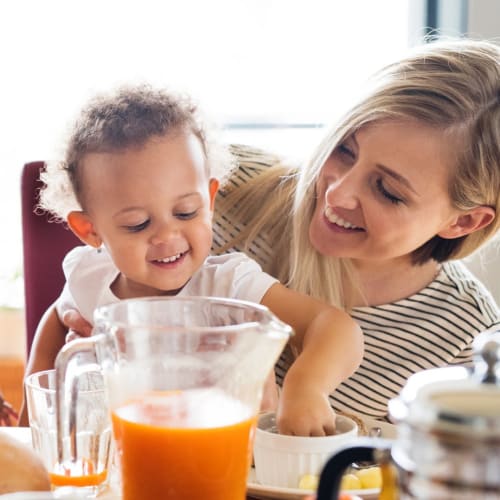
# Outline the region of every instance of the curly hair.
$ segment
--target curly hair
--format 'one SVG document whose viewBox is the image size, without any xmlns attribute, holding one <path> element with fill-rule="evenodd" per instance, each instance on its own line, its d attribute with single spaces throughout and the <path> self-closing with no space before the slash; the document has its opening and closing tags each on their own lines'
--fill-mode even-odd
<svg viewBox="0 0 500 500">
<path fill-rule="evenodd" d="M 206 157 L 211 176 L 222 178 L 230 168 L 230 157 L 223 146 L 215 141 L 212 136 L 215 129 L 206 125 L 198 107 L 188 96 L 161 89 L 156 89 L 146 84 L 134 86 L 123 86 L 108 94 L 97 95 L 89 101 L 79 114 L 72 128 L 66 145 L 64 157 L 60 162 L 48 162 L 40 178 L 45 184 L 41 191 L 38 209 L 50 212 L 56 220 L 64 221 L 69 211 L 82 209 L 81 163 L 85 156 L 92 153 L 119 152 L 131 148 L 139 148 L 147 143 L 152 137 L 159 137 L 182 130 L 190 131 L 199 139 Z"/>
</svg>

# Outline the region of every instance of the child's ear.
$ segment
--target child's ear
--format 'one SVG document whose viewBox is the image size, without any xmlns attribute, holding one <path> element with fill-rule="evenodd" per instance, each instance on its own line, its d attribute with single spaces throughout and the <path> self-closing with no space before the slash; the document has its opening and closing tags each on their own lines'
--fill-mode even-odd
<svg viewBox="0 0 500 500">
<path fill-rule="evenodd" d="M 67 217 L 67 222 L 70 228 L 81 241 L 93 247 L 98 248 L 101 246 L 102 242 L 100 236 L 96 233 L 93 225 L 88 215 L 81 211 L 71 211 Z"/>
<path fill-rule="evenodd" d="M 219 188 L 219 182 L 216 178 L 211 178 L 209 182 L 210 203 L 210 210 L 213 211 L 214 209 L 215 197 L 217 192 Z"/>
<path fill-rule="evenodd" d="M 495 217 L 495 211 L 493 208 L 485 206 L 479 206 L 460 215 L 447 227 L 438 233 L 438 236 L 446 239 L 457 238 L 469 234 L 485 227 L 493 221 Z"/>
</svg>

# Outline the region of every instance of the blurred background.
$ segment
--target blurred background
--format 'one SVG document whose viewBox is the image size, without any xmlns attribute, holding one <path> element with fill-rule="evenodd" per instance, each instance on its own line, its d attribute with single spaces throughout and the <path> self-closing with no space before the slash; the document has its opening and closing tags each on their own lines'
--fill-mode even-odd
<svg viewBox="0 0 500 500">
<path fill-rule="evenodd" d="M 68 125 L 82 105 L 91 95 L 123 83 L 147 82 L 189 92 L 219 127 L 223 141 L 256 145 L 299 162 L 307 157 L 321 137 L 323 128 L 335 119 L 370 74 L 383 65 L 399 57 L 411 46 L 422 42 L 424 35 L 469 36 L 500 40 L 500 1 L 491 0 L 211 0 L 8 0 L 0 4 L 0 37 L 2 76 L 0 99 L 0 214 L 3 233 L 0 273 L 0 355 L 24 357 L 24 338 L 14 333 L 22 330 L 23 289 L 20 208 L 20 173 L 23 164 L 30 161 L 55 159 L 59 156 Z M 478 272 L 493 265 L 497 250 L 491 247 L 481 263 L 475 261 L 470 265 Z M 498 295 L 500 280 L 487 271 L 486 280 Z M 0 389 L 7 384 L 0 373 Z"/>
</svg>

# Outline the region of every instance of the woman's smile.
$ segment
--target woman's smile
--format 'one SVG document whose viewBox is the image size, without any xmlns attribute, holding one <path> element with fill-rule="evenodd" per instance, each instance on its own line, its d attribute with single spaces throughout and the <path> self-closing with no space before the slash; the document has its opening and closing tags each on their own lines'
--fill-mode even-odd
<svg viewBox="0 0 500 500">
<path fill-rule="evenodd" d="M 359 227 L 347 220 L 336 214 L 331 207 L 327 206 L 324 212 L 325 217 L 329 223 L 333 224 L 338 227 L 346 230 L 363 231 L 363 228 Z"/>
</svg>

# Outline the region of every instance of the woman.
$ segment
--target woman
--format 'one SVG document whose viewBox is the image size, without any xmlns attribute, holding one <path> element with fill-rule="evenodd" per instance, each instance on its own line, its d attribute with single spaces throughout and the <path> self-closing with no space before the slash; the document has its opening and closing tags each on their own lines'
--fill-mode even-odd
<svg viewBox="0 0 500 500">
<path fill-rule="evenodd" d="M 337 410 L 365 414 L 377 418 L 386 418 L 388 400 L 398 394 L 409 375 L 422 369 L 471 362 L 471 343 L 478 332 L 499 326 L 499 311 L 491 296 L 459 261 L 482 245 L 497 232 L 500 185 L 500 48 L 487 42 L 460 40 L 428 44 L 376 74 L 371 90 L 328 133 L 308 165 L 296 172 L 278 164 L 266 169 L 267 157 L 243 158 L 243 166 L 231 178 L 217 205 L 219 226 L 217 242 L 222 246 L 247 250 L 266 269 L 294 289 L 346 307 L 362 327 L 365 337 L 365 357 L 359 370 L 330 396 L 332 406 Z M 292 353 L 285 353 L 275 371 L 280 384 L 291 361 Z"/>
<path fill-rule="evenodd" d="M 328 133 L 309 163 L 299 170 L 281 165 L 276 158 L 239 147 L 232 149 L 239 164 L 216 201 L 214 251 L 218 253 L 232 249 L 244 250 L 261 263 L 264 269 L 292 288 L 346 308 L 362 327 L 365 338 L 365 355 L 361 367 L 329 397 L 334 410 L 387 418 L 387 401 L 399 393 L 409 375 L 423 369 L 471 362 L 471 342 L 480 331 L 500 326 L 499 310 L 488 291 L 458 260 L 470 254 L 497 233 L 500 186 L 500 48 L 488 42 L 460 40 L 422 45 L 407 57 L 381 70 L 373 79 L 371 89 Z M 276 368 L 277 381 L 280 385 L 295 353 L 285 351 Z M 65 320 L 70 327 L 84 331 L 73 311 L 68 311 Z"/>
</svg>

